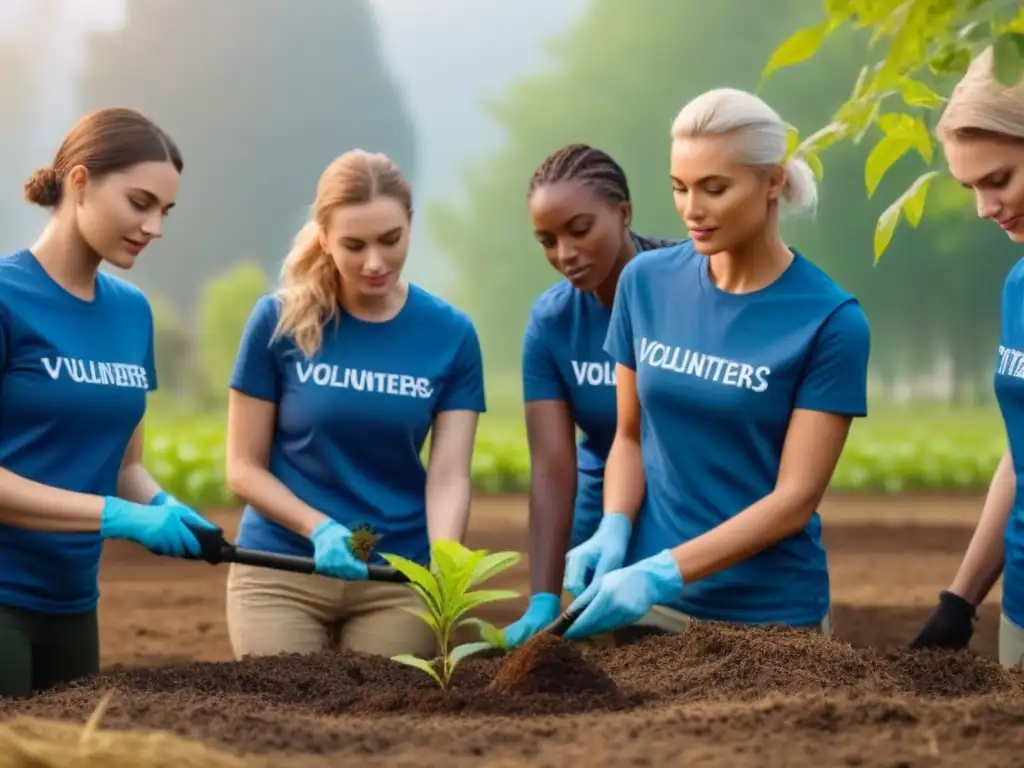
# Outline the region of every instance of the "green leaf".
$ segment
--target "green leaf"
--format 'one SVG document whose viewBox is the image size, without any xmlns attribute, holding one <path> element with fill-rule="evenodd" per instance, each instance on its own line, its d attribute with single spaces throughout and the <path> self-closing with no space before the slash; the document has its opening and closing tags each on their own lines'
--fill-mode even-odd
<svg viewBox="0 0 1024 768">
<path fill-rule="evenodd" d="M 953 76 L 960 75 L 966 71 L 972 59 L 972 51 L 964 45 L 952 43 L 946 43 L 940 47 L 936 53 L 928 59 L 928 68 L 934 74 L 941 76 Z"/>
<path fill-rule="evenodd" d="M 409 579 L 412 584 L 421 588 L 438 607 L 443 604 L 442 596 L 437 581 L 432 573 L 426 568 L 404 557 L 387 553 L 381 553 L 382 559 Z"/>
<path fill-rule="evenodd" d="M 944 100 L 927 86 L 919 81 L 906 76 L 900 83 L 900 90 L 904 103 L 909 106 L 922 107 L 930 109 L 934 108 L 942 104 Z"/>
<path fill-rule="evenodd" d="M 874 260 L 876 264 L 891 242 L 893 236 L 901 214 L 902 206 L 901 200 L 897 199 L 881 214 L 877 222 L 874 237 Z"/>
<path fill-rule="evenodd" d="M 886 133 L 873 148 L 868 157 L 865 166 L 865 181 L 869 199 L 873 195 L 885 174 L 912 146 L 912 141 L 897 134 Z"/>
<path fill-rule="evenodd" d="M 997 37 L 993 45 L 993 72 L 998 81 L 1006 87 L 1012 87 L 1019 83 L 1024 72 L 1024 34 L 1013 32 L 1005 32 Z"/>
<path fill-rule="evenodd" d="M 492 624 L 476 617 L 471 617 L 461 621 L 459 625 L 472 626 L 477 627 L 483 641 L 497 648 L 505 648 L 504 632 Z"/>
<path fill-rule="evenodd" d="M 440 676 L 430 662 L 410 654 L 402 654 L 391 657 L 392 661 L 421 670 L 426 673 L 437 682 L 439 686 L 444 687 L 444 684 Z"/>
<path fill-rule="evenodd" d="M 419 618 L 437 634 L 439 628 L 437 620 L 433 614 L 422 609 L 403 606 L 403 610 Z"/>
<path fill-rule="evenodd" d="M 480 590 L 467 593 L 459 598 L 451 608 L 451 614 L 453 618 L 457 618 L 471 610 L 487 603 L 502 600 L 514 598 L 520 596 L 517 592 L 509 590 Z"/>
<path fill-rule="evenodd" d="M 475 586 L 518 564 L 521 560 L 521 555 L 517 552 L 500 552 L 488 554 L 477 562 L 469 580 L 468 587 Z"/>
<path fill-rule="evenodd" d="M 489 642 L 470 642 L 458 646 L 452 650 L 449 659 L 449 669 L 453 670 L 460 662 L 473 655 L 494 648 Z"/>
<path fill-rule="evenodd" d="M 812 58 L 819 49 L 826 36 L 833 30 L 833 21 L 829 19 L 821 24 L 796 31 L 773 52 L 761 75 L 761 81 L 766 80 L 774 71 L 797 64 Z"/>
<path fill-rule="evenodd" d="M 939 175 L 939 171 L 930 171 L 919 176 L 900 198 L 902 210 L 909 223 L 916 228 L 923 217 L 927 195 L 932 182 Z"/>
<path fill-rule="evenodd" d="M 822 162 L 816 154 L 807 154 L 803 157 L 810 167 L 815 176 L 815 177 L 819 184 L 823 181 L 824 169 Z"/>
<path fill-rule="evenodd" d="M 843 124 L 836 122 L 832 122 L 812 134 L 800 143 L 796 151 L 802 155 L 822 152 L 845 137 L 847 133 L 847 127 Z"/>
</svg>

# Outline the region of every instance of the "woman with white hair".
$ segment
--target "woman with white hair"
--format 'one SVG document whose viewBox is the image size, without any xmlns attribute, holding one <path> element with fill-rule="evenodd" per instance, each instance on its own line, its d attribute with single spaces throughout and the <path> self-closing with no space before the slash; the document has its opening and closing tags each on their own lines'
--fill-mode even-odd
<svg viewBox="0 0 1024 768">
<path fill-rule="evenodd" d="M 747 624 L 780 624 L 829 632 L 830 580 L 817 509 L 845 442 L 853 416 L 866 416 L 866 384 L 870 342 L 869 325 L 858 301 L 802 255 L 784 243 L 779 230 L 780 215 L 813 211 L 817 196 L 814 176 L 804 160 L 786 157 L 786 126 L 775 111 L 753 94 L 733 89 L 717 89 L 700 95 L 681 110 L 672 127 L 671 177 L 676 207 L 693 240 L 637 255 L 622 271 L 604 349 L 616 360 L 617 428 L 605 470 L 604 515 L 595 535 L 568 553 L 565 588 L 578 596 L 570 610 L 584 609 L 564 637 L 583 638 L 639 623 L 682 632 L 691 619 Z"/>
<path fill-rule="evenodd" d="M 1018 479 L 1024 476 L 1024 262 L 1018 261 L 1008 274 L 1003 287 L 1001 332 L 994 362 L 994 389 L 1007 431 L 1008 449 L 995 471 L 977 527 L 952 584 L 940 594 L 940 602 L 912 644 L 916 647 L 965 648 L 971 639 L 977 604 L 985 599 L 1002 572 L 1003 580 L 998 659 L 1007 668 L 1024 662 L 1024 499 Z M 993 75 L 993 52 L 990 48 L 976 58 L 952 94 L 936 129 L 952 176 L 975 193 L 978 217 L 996 222 L 1014 243 L 1024 243 L 1024 79 L 1011 87 L 1002 86 Z"/>
</svg>

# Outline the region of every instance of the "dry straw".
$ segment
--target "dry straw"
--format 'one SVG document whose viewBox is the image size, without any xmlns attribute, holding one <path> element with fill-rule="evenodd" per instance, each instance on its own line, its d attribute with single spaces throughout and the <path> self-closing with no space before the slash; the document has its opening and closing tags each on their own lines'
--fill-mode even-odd
<svg viewBox="0 0 1024 768">
<path fill-rule="evenodd" d="M 112 692 L 106 694 L 84 727 L 76 724 L 29 717 L 18 717 L 0 724 L 0 768 L 252 768 L 253 762 L 184 739 L 168 732 L 100 730 L 99 724 L 112 698 Z"/>
</svg>

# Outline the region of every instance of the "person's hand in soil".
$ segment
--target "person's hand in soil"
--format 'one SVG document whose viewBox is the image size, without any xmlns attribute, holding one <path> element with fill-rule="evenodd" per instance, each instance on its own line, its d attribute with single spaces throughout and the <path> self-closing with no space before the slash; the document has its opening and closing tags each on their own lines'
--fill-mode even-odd
<svg viewBox="0 0 1024 768">
<path fill-rule="evenodd" d="M 940 601 L 910 646 L 913 650 L 929 648 L 960 650 L 968 646 L 974 631 L 974 622 L 976 618 L 976 607 L 964 598 L 948 590 L 940 592 Z"/>
<path fill-rule="evenodd" d="M 684 588 L 683 576 L 671 550 L 667 550 L 629 566 L 606 574 L 578 597 L 569 610 L 586 604 L 586 607 L 564 635 L 565 639 L 581 639 L 610 632 L 633 624 L 644 616 L 656 605 L 674 600 Z"/>
<path fill-rule="evenodd" d="M 592 584 L 598 583 L 604 575 L 620 567 L 625 559 L 632 529 L 632 521 L 621 513 L 605 513 L 594 535 L 567 553 L 564 583 L 564 589 L 574 596 L 579 597 Z"/>
<path fill-rule="evenodd" d="M 367 566 L 356 557 L 348 544 L 353 532 L 331 518 L 320 523 L 313 531 L 310 538 L 314 546 L 314 561 L 316 573 L 344 580 L 366 580 L 368 576 Z"/>
<path fill-rule="evenodd" d="M 106 497 L 102 513 L 100 531 L 102 537 L 128 540 L 139 544 L 155 554 L 178 557 L 201 557 L 202 547 L 192 529 L 219 531 L 218 527 L 190 508 L 175 501 L 157 505 L 136 504 L 116 497 Z"/>
<path fill-rule="evenodd" d="M 555 621 L 559 616 L 561 608 L 561 601 L 560 596 L 550 593 L 539 593 L 532 595 L 525 613 L 519 620 L 505 628 L 503 635 L 506 648 L 511 649 L 517 648 Z"/>
</svg>

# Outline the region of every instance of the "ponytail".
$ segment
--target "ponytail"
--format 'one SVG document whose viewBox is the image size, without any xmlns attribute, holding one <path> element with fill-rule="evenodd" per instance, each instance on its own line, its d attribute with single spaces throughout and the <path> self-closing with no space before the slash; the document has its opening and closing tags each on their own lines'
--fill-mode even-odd
<svg viewBox="0 0 1024 768">
<path fill-rule="evenodd" d="M 292 248 L 284 260 L 280 275 L 281 287 L 278 292 L 281 305 L 279 316 L 272 340 L 287 336 L 291 337 L 297 347 L 307 359 L 311 359 L 321 348 L 324 325 L 337 315 L 339 273 L 332 259 L 321 247 L 318 222 L 311 218 L 294 237 Z"/>
<path fill-rule="evenodd" d="M 780 215 L 792 215 L 813 214 L 816 210 L 818 199 L 817 181 L 813 171 L 809 164 L 803 159 L 799 157 L 792 157 L 785 162 L 783 166 L 786 174 L 786 180 L 783 190 L 780 205 Z"/>
</svg>

